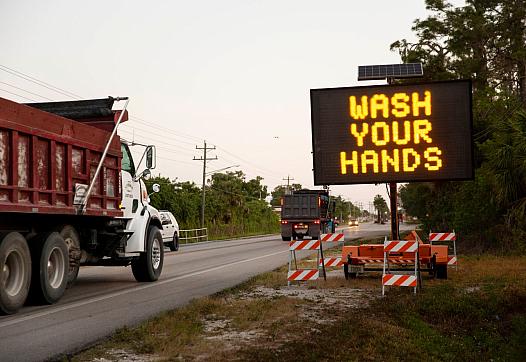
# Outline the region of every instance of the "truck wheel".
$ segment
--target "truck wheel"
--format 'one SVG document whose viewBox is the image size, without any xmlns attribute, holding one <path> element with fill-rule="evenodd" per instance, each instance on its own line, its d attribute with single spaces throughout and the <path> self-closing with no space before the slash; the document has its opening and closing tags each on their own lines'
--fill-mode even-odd
<svg viewBox="0 0 526 362">
<path fill-rule="evenodd" d="M 177 233 L 174 233 L 173 239 L 172 242 L 170 242 L 168 246 L 171 251 L 178 251 L 179 247 L 179 239 Z"/>
<path fill-rule="evenodd" d="M 32 267 L 32 278 L 30 290 L 30 296 L 33 301 L 48 304 L 52 304 L 58 301 L 64 294 L 68 280 L 69 261 L 68 248 L 62 236 L 56 231 L 51 233 L 45 233 L 37 235 L 32 241 L 31 249 Z"/>
<path fill-rule="evenodd" d="M 141 253 L 140 257 L 132 262 L 132 271 L 136 280 L 140 282 L 149 282 L 156 281 L 159 277 L 162 270 L 164 258 L 164 249 L 160 230 L 156 226 L 151 226 L 148 231 L 148 235 L 146 245 L 146 252 Z"/>
<path fill-rule="evenodd" d="M 291 241 L 291 237 L 286 237 L 282 236 L 282 241 Z"/>
<path fill-rule="evenodd" d="M 447 279 L 447 265 L 443 265 L 439 264 L 440 265 L 436 265 L 436 274 L 435 274 L 437 279 Z"/>
<path fill-rule="evenodd" d="M 0 314 L 9 314 L 16 313 L 23 305 L 28 295 L 31 277 L 31 255 L 25 238 L 20 234 L 16 232 L 12 232 L 2 237 L 0 244 Z"/>
<path fill-rule="evenodd" d="M 66 244 L 68 249 L 69 261 L 69 266 L 67 274 L 67 288 L 70 288 L 75 282 L 79 272 L 81 254 L 80 243 L 80 239 L 78 234 L 74 227 L 69 225 L 65 225 L 60 229 L 59 233 L 63 238 Z"/>
</svg>

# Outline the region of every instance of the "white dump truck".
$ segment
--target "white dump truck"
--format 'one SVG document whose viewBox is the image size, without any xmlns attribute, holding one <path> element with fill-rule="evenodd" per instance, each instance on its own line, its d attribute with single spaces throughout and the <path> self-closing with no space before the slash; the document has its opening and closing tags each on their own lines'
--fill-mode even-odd
<svg viewBox="0 0 526 362">
<path fill-rule="evenodd" d="M 24 104 L 0 98 L 0 312 L 6 314 L 14 313 L 22 307 L 28 298 L 37 302 L 49 304 L 59 301 L 67 287 L 74 283 L 81 265 L 131 266 L 135 280 L 148 283 L 158 279 L 163 268 L 164 253 L 159 212 L 149 204 L 149 195 L 143 180 L 155 166 L 155 147 L 143 145 L 141 160 L 136 164 L 130 151 L 132 145 L 120 139 L 117 133 L 118 126 L 128 119 L 127 106 L 128 98 L 108 98 L 104 99 Z M 121 110 L 113 110 L 115 102 L 125 103 Z"/>
</svg>

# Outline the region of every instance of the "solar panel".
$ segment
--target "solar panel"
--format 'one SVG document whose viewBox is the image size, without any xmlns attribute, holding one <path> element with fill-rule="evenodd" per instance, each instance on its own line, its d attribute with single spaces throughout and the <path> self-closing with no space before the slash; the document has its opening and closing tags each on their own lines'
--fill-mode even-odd
<svg viewBox="0 0 526 362">
<path fill-rule="evenodd" d="M 389 78 L 402 78 L 423 77 L 423 69 L 421 63 L 408 63 L 406 64 L 375 65 L 359 66 L 358 69 L 358 80 L 379 80 Z"/>
</svg>

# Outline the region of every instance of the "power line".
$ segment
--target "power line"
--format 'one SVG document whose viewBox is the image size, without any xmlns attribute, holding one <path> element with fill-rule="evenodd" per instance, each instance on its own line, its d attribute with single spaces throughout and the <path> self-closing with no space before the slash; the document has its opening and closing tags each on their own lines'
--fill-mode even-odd
<svg viewBox="0 0 526 362">
<path fill-rule="evenodd" d="M 0 81 L 1 84 L 4 84 L 13 88 L 23 91 L 32 95 L 34 95 L 45 99 L 50 101 L 54 101 L 51 99 L 36 93 L 32 92 L 29 91 L 11 84 L 6 82 Z"/>
<path fill-rule="evenodd" d="M 0 64 L 0 70 L 8 73 L 45 88 L 74 99 L 81 99 L 81 96 L 67 90 L 58 87 L 15 69 Z M 167 127 L 157 125 L 142 118 L 135 116 L 129 116 L 133 121 L 147 125 L 150 129 L 152 128 L 157 129 L 163 132 L 166 131 L 176 137 L 195 140 L 199 140 L 202 138 L 176 131 Z M 218 147 L 224 152 L 261 172 L 268 175 L 273 175 L 270 177 L 278 181 L 278 178 L 273 171 L 267 170 L 230 152 L 222 147 Z M 36 100 L 4 89 L 0 89 L 5 92 L 33 102 L 37 102 Z M 25 90 L 26 89 L 15 87 L 21 90 L 51 101 L 51 99 L 42 95 Z M 178 146 L 150 138 L 151 139 L 157 142 L 163 143 L 172 147 L 178 147 Z M 177 139 L 177 142 L 182 143 L 191 144 L 191 143 Z M 152 134 L 151 130 L 147 130 Z M 166 137 L 166 135 L 162 135 L 162 137 Z"/>
<path fill-rule="evenodd" d="M 27 97 L 10 91 L 3 89 L 0 88 L 0 91 L 2 91 L 10 94 L 30 101 L 37 102 L 36 100 L 32 99 Z"/>
<path fill-rule="evenodd" d="M 202 138 L 190 135 L 177 131 L 174 130 L 170 128 L 163 126 L 152 125 L 152 123 L 145 120 L 139 117 L 135 116 L 131 116 L 130 118 L 136 121 L 136 122 L 144 124 L 150 127 L 152 127 L 162 130 L 160 131 L 165 130 L 173 134 L 182 138 L 184 138 L 196 140 L 200 141 L 201 139 Z"/>
<path fill-rule="evenodd" d="M 6 72 L 23 79 L 34 83 L 39 85 L 43 87 L 71 98 L 78 99 L 82 97 L 68 91 L 52 85 L 36 78 L 14 69 L 1 64 L 0 65 L 0 70 Z"/>
</svg>

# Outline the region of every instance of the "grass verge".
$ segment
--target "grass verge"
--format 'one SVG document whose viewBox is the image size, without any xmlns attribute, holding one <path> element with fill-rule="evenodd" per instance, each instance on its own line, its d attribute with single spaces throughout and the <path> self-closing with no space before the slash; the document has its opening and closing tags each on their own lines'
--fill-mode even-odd
<svg viewBox="0 0 526 362">
<path fill-rule="evenodd" d="M 497 257 L 487 255 L 462 258 L 458 271 L 450 271 L 448 280 L 431 280 L 424 277 L 424 288 L 414 297 L 408 289 L 389 289 L 386 298 L 380 298 L 379 275 L 366 275 L 353 280 L 344 280 L 340 270 L 329 274 L 328 280 L 286 287 L 286 267 L 256 277 L 243 284 L 212 296 L 193 301 L 186 307 L 165 313 L 134 328 L 124 328 L 118 331 L 107 341 L 71 358 L 75 361 L 123 360 L 122 354 L 116 355 L 115 351 L 126 351 L 128 360 L 137 355 L 140 360 L 206 360 L 223 361 L 240 360 L 263 361 L 376 360 L 395 361 L 483 360 L 522 361 L 526 355 L 526 256 Z"/>
</svg>

